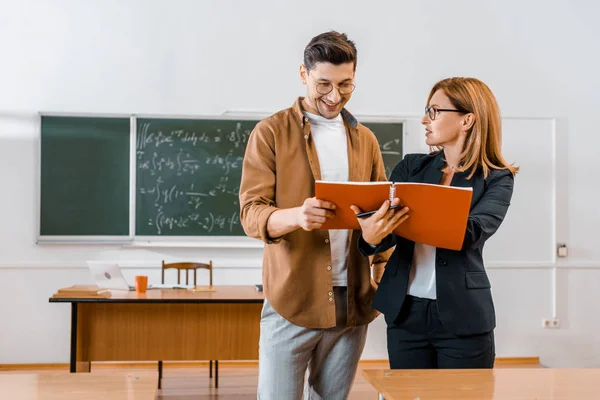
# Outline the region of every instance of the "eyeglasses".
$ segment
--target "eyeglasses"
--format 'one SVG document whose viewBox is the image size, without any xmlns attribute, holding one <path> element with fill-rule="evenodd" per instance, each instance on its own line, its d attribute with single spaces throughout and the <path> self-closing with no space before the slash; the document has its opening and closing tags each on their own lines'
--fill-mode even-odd
<svg viewBox="0 0 600 400">
<path fill-rule="evenodd" d="M 324 95 L 328 94 L 333 90 L 334 86 L 330 83 L 321 82 L 316 84 L 316 90 L 319 94 Z M 341 95 L 347 95 L 352 93 L 355 89 L 355 85 L 351 83 L 344 83 L 341 85 L 336 87 Z"/>
<path fill-rule="evenodd" d="M 425 109 L 425 114 L 427 114 L 432 121 L 436 119 L 440 112 L 453 112 L 464 113 L 468 113 L 468 111 L 461 110 L 455 109 L 444 109 L 436 108 L 432 106 L 426 106 Z"/>
</svg>

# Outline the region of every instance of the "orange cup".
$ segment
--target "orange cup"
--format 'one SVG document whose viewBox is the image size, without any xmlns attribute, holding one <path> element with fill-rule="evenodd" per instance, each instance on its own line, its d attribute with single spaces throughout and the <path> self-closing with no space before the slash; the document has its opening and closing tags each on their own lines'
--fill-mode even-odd
<svg viewBox="0 0 600 400">
<path fill-rule="evenodd" d="M 148 277 L 146 276 L 135 276 L 135 282 L 136 292 L 141 293 L 145 293 L 147 289 Z"/>
</svg>

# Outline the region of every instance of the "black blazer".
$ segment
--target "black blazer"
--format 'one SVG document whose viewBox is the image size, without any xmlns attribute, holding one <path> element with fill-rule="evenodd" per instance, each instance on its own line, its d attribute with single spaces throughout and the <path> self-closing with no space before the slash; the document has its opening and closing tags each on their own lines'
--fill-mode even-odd
<svg viewBox="0 0 600 400">
<path fill-rule="evenodd" d="M 507 212 L 512 195 L 514 180 L 512 173 L 507 170 L 492 170 L 484 180 L 482 170 L 478 170 L 471 179 L 467 179 L 469 172 L 455 173 L 450 186 L 473 187 L 472 200 L 463 245 L 460 251 L 437 248 L 435 265 L 437 306 L 440 318 L 445 327 L 448 331 L 457 335 L 471 335 L 492 331 L 496 324 L 490 283 L 483 264 L 482 253 L 485 241 L 494 234 L 502 222 Z M 372 303 L 373 307 L 383 313 L 388 324 L 392 324 L 399 314 L 406 295 L 414 249 L 414 242 L 391 233 L 374 249 L 360 237 L 359 248 L 364 255 L 369 256 L 396 246 L 394 251 L 388 262 Z M 443 174 L 441 169 L 444 165 L 443 151 L 426 154 L 408 154 L 394 169 L 389 180 L 396 182 L 416 182 L 440 184 Z"/>
</svg>

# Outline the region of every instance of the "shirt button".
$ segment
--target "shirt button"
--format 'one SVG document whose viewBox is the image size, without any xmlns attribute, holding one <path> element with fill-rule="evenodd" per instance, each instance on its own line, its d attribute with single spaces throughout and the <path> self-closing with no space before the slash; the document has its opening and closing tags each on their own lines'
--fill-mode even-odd
<svg viewBox="0 0 600 400">
<path fill-rule="evenodd" d="M 331 266 L 327 266 L 327 270 L 330 271 L 332 270 L 332 267 Z"/>
<path fill-rule="evenodd" d="M 306 135 L 303 137 L 307 140 L 308 139 L 308 135 Z"/>
<path fill-rule="evenodd" d="M 329 239 L 325 239 L 325 243 L 329 243 Z"/>
<path fill-rule="evenodd" d="M 330 302 L 333 302 L 333 298 L 331 296 L 329 299 Z"/>
<path fill-rule="evenodd" d="M 331 296 L 334 294 L 331 292 L 329 292 L 328 295 Z"/>
</svg>

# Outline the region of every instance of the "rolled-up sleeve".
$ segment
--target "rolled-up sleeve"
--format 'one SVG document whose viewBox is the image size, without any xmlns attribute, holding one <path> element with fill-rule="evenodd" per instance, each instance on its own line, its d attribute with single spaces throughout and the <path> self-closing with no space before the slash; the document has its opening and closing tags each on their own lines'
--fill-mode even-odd
<svg viewBox="0 0 600 400">
<path fill-rule="evenodd" d="M 246 234 L 251 237 L 262 240 L 266 243 L 277 243 L 282 238 L 270 238 L 267 229 L 268 220 L 272 213 L 278 210 L 275 204 L 276 164 L 274 135 L 271 129 L 260 121 L 249 136 L 243 163 L 239 195 L 240 205 L 240 217 L 242 226 Z"/>
</svg>

